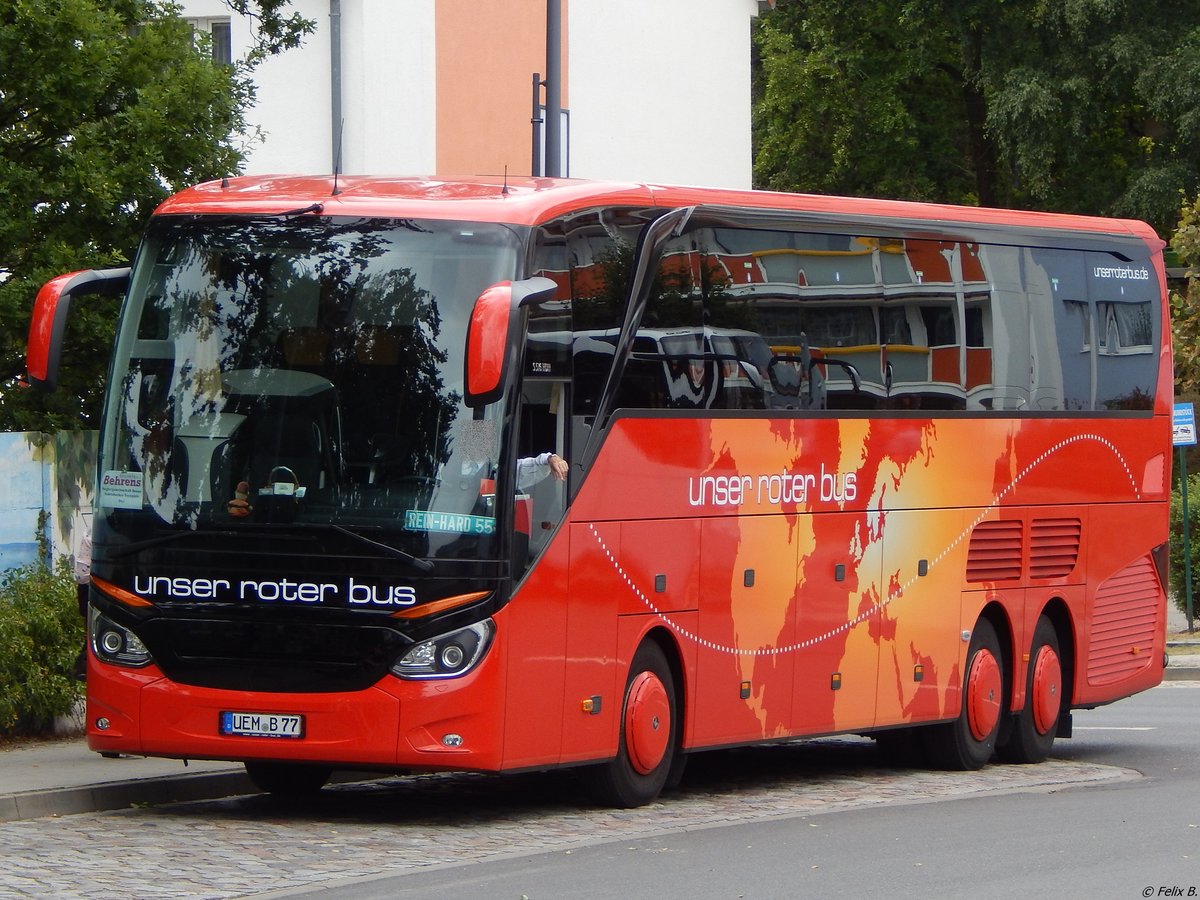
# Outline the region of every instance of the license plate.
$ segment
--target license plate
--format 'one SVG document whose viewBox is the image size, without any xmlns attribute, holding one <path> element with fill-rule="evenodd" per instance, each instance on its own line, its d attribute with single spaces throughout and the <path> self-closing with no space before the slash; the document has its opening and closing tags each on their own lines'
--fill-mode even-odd
<svg viewBox="0 0 1200 900">
<path fill-rule="evenodd" d="M 302 715 L 277 713 L 224 711 L 220 713 L 219 732 L 224 735 L 280 738 L 302 738 L 304 734 L 304 719 Z"/>
</svg>

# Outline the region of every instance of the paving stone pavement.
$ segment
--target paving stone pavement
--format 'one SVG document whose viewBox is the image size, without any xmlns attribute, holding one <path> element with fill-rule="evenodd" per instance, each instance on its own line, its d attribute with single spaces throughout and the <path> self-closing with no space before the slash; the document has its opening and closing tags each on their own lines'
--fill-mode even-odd
<svg viewBox="0 0 1200 900">
<path fill-rule="evenodd" d="M 695 757 L 682 789 L 647 807 L 628 811 L 588 807 L 571 772 L 501 777 L 463 774 L 393 778 L 330 787 L 306 804 L 288 804 L 266 795 L 0 823 L 0 898 L 229 898 L 429 867 L 558 849 L 564 852 L 600 841 L 640 838 L 666 832 L 772 818 L 806 818 L 826 812 L 886 804 L 926 802 L 992 793 L 1049 790 L 1141 777 L 1131 770 L 1053 759 L 1035 766 L 992 765 L 978 772 L 931 772 L 888 767 L 867 741 L 839 740 L 799 742 Z"/>
</svg>

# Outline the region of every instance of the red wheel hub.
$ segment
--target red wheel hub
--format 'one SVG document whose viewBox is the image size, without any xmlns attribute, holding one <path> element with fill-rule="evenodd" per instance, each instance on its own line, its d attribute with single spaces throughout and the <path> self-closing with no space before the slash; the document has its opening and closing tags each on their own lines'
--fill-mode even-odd
<svg viewBox="0 0 1200 900">
<path fill-rule="evenodd" d="M 983 648 L 973 656 L 967 684 L 967 695 L 966 699 L 968 724 L 972 734 L 977 741 L 983 741 L 993 732 L 1001 713 L 1002 680 L 1000 665 L 990 650 Z"/>
<path fill-rule="evenodd" d="M 1060 662 L 1057 653 L 1049 646 L 1042 645 L 1034 662 L 1032 682 L 1030 689 L 1030 701 L 1032 705 L 1033 723 L 1038 733 L 1043 735 L 1056 726 L 1062 703 L 1062 674 Z"/>
<path fill-rule="evenodd" d="M 629 688 L 625 713 L 625 742 L 630 763 L 639 774 L 646 775 L 653 771 L 665 756 L 671 731 L 670 711 L 670 699 L 663 683 L 653 672 L 642 672 L 635 677 Z"/>
</svg>

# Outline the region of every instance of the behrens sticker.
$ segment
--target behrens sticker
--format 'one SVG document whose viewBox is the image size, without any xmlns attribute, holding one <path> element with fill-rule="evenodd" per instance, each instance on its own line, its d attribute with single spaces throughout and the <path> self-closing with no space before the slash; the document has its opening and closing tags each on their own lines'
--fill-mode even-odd
<svg viewBox="0 0 1200 900">
<path fill-rule="evenodd" d="M 140 509 L 143 505 L 143 473 L 111 470 L 103 472 L 99 487 L 99 505 L 115 508 Z"/>
</svg>

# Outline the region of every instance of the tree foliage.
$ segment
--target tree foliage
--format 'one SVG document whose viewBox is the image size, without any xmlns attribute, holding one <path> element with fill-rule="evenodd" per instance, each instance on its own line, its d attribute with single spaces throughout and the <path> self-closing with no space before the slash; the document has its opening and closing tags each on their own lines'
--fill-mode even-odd
<svg viewBox="0 0 1200 900">
<path fill-rule="evenodd" d="M 762 16 L 756 31 L 756 180 L 762 187 L 1129 216 L 1146 219 L 1167 235 L 1178 213 L 1180 190 L 1193 194 L 1200 181 L 1200 6 L 1187 0 L 831 0 L 781 0 L 776 9 Z"/>
<path fill-rule="evenodd" d="M 200 181 L 238 172 L 245 110 L 254 100 L 249 74 L 256 58 L 295 45 L 313 25 L 286 13 L 286 0 L 230 0 L 231 9 L 256 13 L 258 29 L 252 59 L 230 67 L 213 63 L 173 5 L 145 0 L 0 0 L 0 213 L 0 377 L 20 373 L 33 299 L 40 284 L 63 271 L 129 264 L 147 215 L 170 193 Z M 19 430 L 95 427 L 115 315 L 115 303 L 90 300 L 73 308 L 59 390 L 50 395 L 17 389 L 9 379 L 0 388 L 0 429 Z"/>
<path fill-rule="evenodd" d="M 1182 205 L 1178 226 L 1171 241 L 1171 245 L 1181 263 L 1186 266 L 1186 279 L 1182 290 L 1173 291 L 1170 296 L 1173 352 L 1175 364 L 1175 392 L 1177 396 L 1193 395 L 1200 391 L 1200 199 Z"/>
<path fill-rule="evenodd" d="M 1183 522 L 1182 487 L 1178 485 L 1171 490 L 1169 526 L 1170 530 L 1169 561 L 1170 594 L 1180 612 L 1187 612 L 1187 580 L 1188 562 L 1192 563 L 1193 583 L 1193 620 L 1200 614 L 1200 610 L 1197 606 L 1197 597 L 1200 593 L 1200 582 L 1196 581 L 1196 564 L 1200 559 L 1200 472 L 1188 476 L 1188 542 L 1183 541 Z"/>
<path fill-rule="evenodd" d="M 315 23 L 288 9 L 292 0 L 225 0 L 225 4 L 235 13 L 250 18 L 255 25 L 255 40 L 250 57 L 252 64 L 267 55 L 277 54 L 287 49 L 298 47 L 306 36 L 315 30 Z"/>
</svg>

